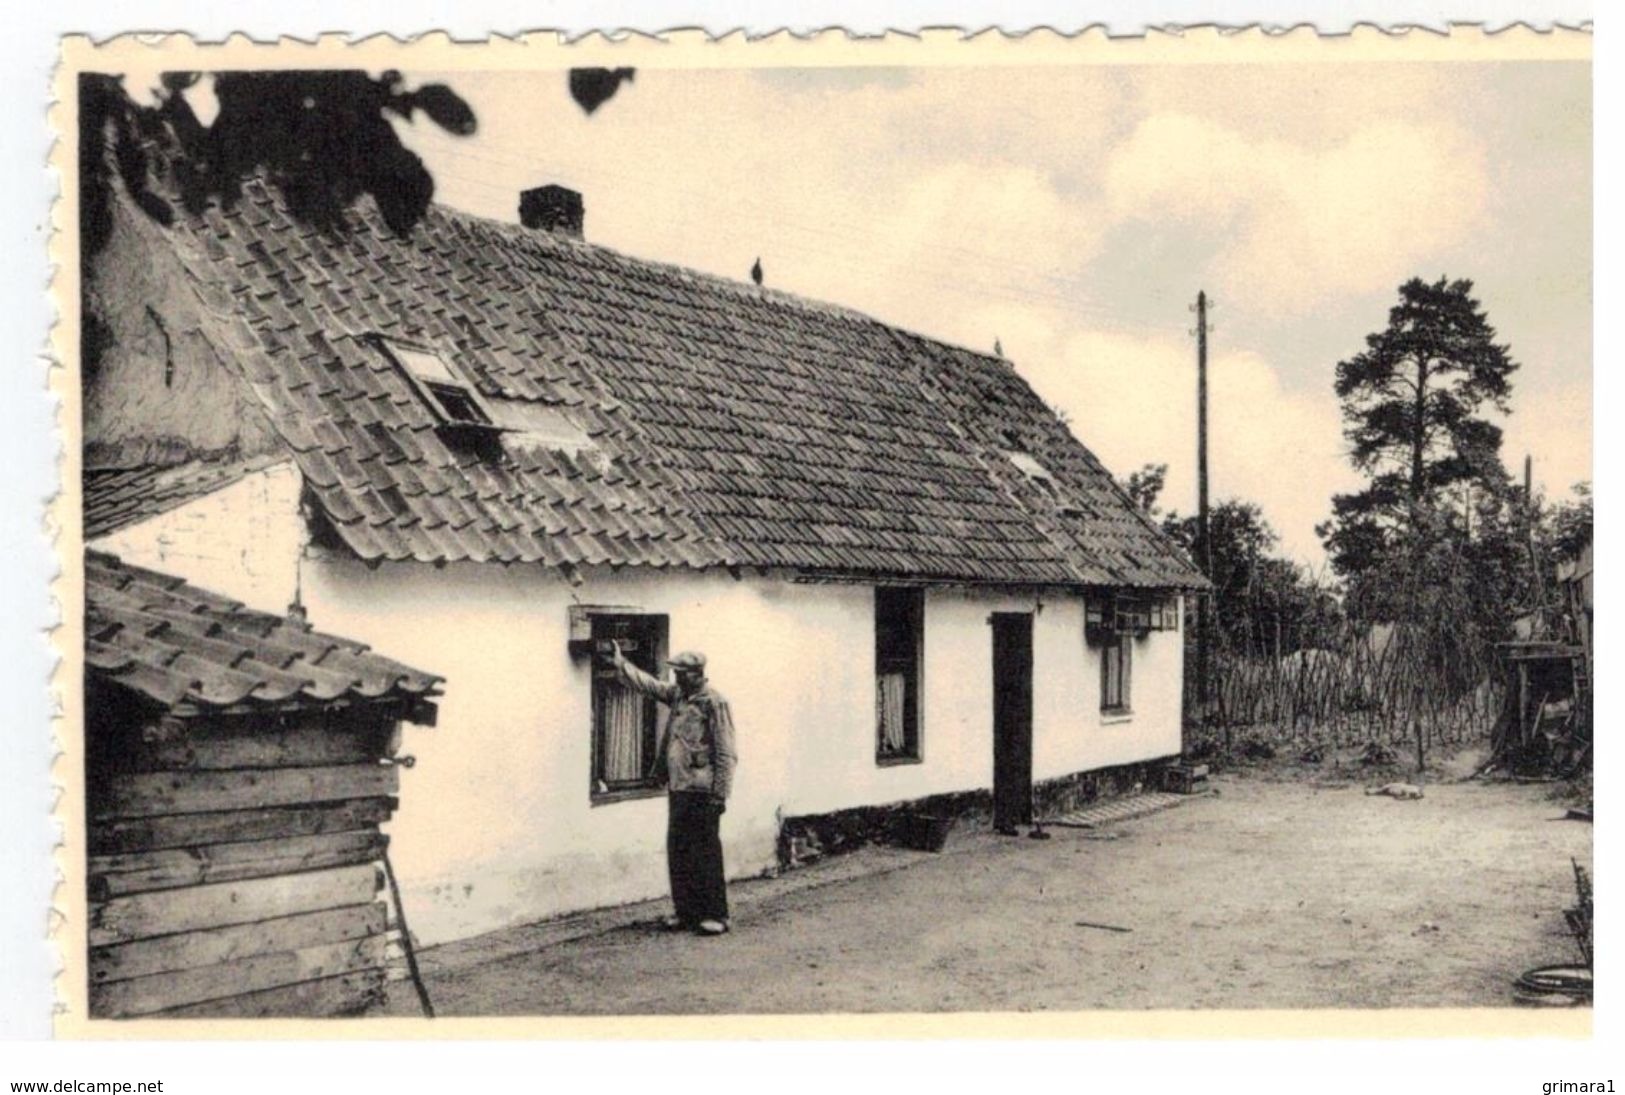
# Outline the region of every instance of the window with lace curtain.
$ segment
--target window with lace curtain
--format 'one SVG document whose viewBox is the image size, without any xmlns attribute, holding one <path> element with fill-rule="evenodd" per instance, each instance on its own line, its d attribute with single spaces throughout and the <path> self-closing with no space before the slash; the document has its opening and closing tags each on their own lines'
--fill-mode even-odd
<svg viewBox="0 0 1625 1095">
<path fill-rule="evenodd" d="M 876 755 L 879 762 L 917 760 L 921 758 L 920 739 L 920 671 L 923 646 L 924 590 L 877 588 L 875 592 L 875 614 L 877 741 Z"/>
<path fill-rule="evenodd" d="M 1102 679 L 1101 688 L 1101 708 L 1103 713 L 1115 715 L 1128 715 L 1131 710 L 1131 686 L 1133 634 L 1126 631 L 1112 631 L 1101 644 Z"/>
<path fill-rule="evenodd" d="M 621 683 L 610 659 L 611 641 L 619 643 L 628 660 L 647 672 L 658 676 L 665 649 L 669 617 L 654 614 L 614 615 L 593 615 L 591 622 L 594 653 L 592 691 L 593 756 L 592 791 L 595 796 L 607 796 L 658 788 L 659 784 L 654 773 L 655 751 L 658 735 L 659 705 L 655 699 L 636 693 Z"/>
</svg>

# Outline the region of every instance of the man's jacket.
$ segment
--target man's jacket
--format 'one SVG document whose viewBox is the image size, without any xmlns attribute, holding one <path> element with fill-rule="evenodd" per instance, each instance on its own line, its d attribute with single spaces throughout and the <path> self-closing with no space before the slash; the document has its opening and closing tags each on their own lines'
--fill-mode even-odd
<svg viewBox="0 0 1625 1095">
<path fill-rule="evenodd" d="M 619 673 L 627 686 L 641 693 L 652 696 L 668 707 L 669 716 L 654 758 L 654 774 L 672 791 L 707 792 L 720 801 L 730 794 L 737 757 L 734 727 L 728 702 L 703 679 L 694 693 L 685 696 L 677 684 L 661 681 L 627 661 Z"/>
</svg>

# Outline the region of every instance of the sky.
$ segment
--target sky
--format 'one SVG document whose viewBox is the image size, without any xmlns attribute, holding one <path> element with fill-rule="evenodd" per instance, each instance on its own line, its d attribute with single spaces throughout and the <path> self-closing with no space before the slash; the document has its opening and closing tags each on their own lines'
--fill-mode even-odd
<svg viewBox="0 0 1625 1095">
<path fill-rule="evenodd" d="M 399 128 L 436 178 L 436 201 L 512 222 L 521 189 L 556 182 L 584 193 L 587 239 L 636 255 L 742 279 L 759 256 L 768 286 L 838 303 L 927 335 L 1004 355 L 1119 477 L 1148 462 L 1169 464 L 1165 508 L 1195 510 L 1195 296 L 1210 295 L 1211 498 L 1256 501 L 1280 534 L 1284 554 L 1317 568 L 1325 560 L 1313 527 L 1328 516 L 1331 494 L 1357 487 L 1332 386 L 1336 362 L 1360 351 L 1410 276 L 1466 278 L 1518 363 L 1503 455 L 1512 470 L 1533 454 L 1536 486 L 1556 498 L 1591 474 L 1591 83 L 1584 62 L 1391 64 L 643 71 L 591 117 L 571 102 L 561 73 L 457 73 L 444 77 L 476 110 L 478 134 L 458 139 L 421 122 Z"/>
</svg>

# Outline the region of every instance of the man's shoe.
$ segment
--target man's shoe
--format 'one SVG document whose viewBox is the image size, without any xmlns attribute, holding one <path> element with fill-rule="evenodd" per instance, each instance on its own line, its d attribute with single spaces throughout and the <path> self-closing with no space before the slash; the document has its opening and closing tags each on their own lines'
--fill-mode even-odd
<svg viewBox="0 0 1625 1095">
<path fill-rule="evenodd" d="M 664 916 L 660 922 L 660 926 L 664 931 L 674 932 L 686 930 L 691 926 L 676 914 Z"/>
<path fill-rule="evenodd" d="M 707 936 L 719 936 L 729 931 L 728 922 L 714 919 L 707 919 L 700 922 L 697 928 L 699 934 Z"/>
</svg>

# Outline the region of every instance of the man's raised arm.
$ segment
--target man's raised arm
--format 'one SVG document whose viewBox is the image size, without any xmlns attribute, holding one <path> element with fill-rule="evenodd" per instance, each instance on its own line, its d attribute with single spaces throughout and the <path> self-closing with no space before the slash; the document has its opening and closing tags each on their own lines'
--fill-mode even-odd
<svg viewBox="0 0 1625 1095">
<path fill-rule="evenodd" d="M 612 640 L 611 649 L 613 664 L 621 680 L 626 686 L 639 693 L 652 696 L 664 703 L 669 704 L 677 698 L 679 690 L 675 684 L 664 682 L 647 673 L 626 659 L 618 643 Z"/>
</svg>

